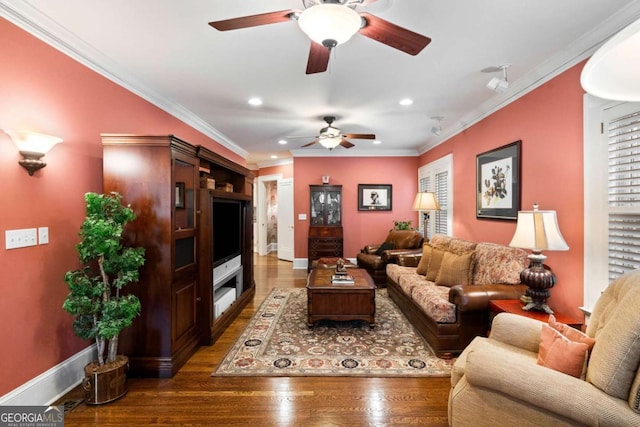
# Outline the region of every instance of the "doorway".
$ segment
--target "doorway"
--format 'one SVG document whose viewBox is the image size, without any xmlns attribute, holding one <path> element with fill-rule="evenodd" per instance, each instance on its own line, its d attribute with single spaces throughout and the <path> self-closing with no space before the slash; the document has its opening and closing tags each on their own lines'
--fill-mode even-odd
<svg viewBox="0 0 640 427">
<path fill-rule="evenodd" d="M 278 258 L 289 261 L 293 261 L 294 236 L 293 229 L 293 178 L 283 179 L 281 174 L 276 175 L 267 175 L 258 177 L 256 187 L 256 223 L 254 231 L 256 238 L 258 255 L 263 256 L 273 252 L 278 252 Z"/>
</svg>

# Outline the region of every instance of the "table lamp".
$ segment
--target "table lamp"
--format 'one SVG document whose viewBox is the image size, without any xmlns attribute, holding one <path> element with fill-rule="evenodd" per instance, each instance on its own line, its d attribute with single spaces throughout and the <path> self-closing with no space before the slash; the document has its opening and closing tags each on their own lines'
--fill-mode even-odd
<svg viewBox="0 0 640 427">
<path fill-rule="evenodd" d="M 528 257 L 530 261 L 529 267 L 520 273 L 520 281 L 528 287 L 525 295 L 527 303 L 522 310 L 539 310 L 553 315 L 553 312 L 546 302 L 550 295 L 550 290 L 556 283 L 556 277 L 549 267 L 543 264 L 546 257 L 541 250 L 564 251 L 569 249 L 558 227 L 556 212 L 551 210 L 540 211 L 535 203 L 532 211 L 518 211 L 516 231 L 509 246 L 532 250 L 532 252 Z"/>
<path fill-rule="evenodd" d="M 418 192 L 414 200 L 413 206 L 412 210 L 417 211 L 423 211 L 424 231 L 424 237 L 427 237 L 428 214 L 427 210 L 440 210 L 440 206 L 436 197 L 435 193 L 431 192 Z"/>
</svg>

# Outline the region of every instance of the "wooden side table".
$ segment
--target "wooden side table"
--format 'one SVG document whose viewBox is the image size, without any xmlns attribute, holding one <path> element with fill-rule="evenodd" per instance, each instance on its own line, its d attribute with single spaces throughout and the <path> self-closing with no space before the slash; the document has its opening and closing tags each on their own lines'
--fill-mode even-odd
<svg viewBox="0 0 640 427">
<path fill-rule="evenodd" d="M 491 318 L 499 313 L 505 312 L 519 315 L 538 320 L 543 322 L 548 323 L 549 316 L 546 312 L 532 310 L 526 311 L 522 309 L 523 305 L 519 300 L 490 300 L 489 305 L 489 310 L 491 314 Z M 557 321 L 568 325 L 576 329 L 581 330 L 583 325 L 582 321 L 563 314 L 555 310 L 554 311 L 554 315 Z"/>
</svg>

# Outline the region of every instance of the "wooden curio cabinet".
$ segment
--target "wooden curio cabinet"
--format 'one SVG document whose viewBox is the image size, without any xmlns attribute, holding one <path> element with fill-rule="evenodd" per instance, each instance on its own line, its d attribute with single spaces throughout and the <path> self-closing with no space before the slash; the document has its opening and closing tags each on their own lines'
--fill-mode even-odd
<svg viewBox="0 0 640 427">
<path fill-rule="evenodd" d="M 310 224 L 308 240 L 308 268 L 310 269 L 313 261 L 323 257 L 343 257 L 343 239 L 341 210 L 342 206 L 342 186 L 338 185 L 310 185 Z"/>
</svg>

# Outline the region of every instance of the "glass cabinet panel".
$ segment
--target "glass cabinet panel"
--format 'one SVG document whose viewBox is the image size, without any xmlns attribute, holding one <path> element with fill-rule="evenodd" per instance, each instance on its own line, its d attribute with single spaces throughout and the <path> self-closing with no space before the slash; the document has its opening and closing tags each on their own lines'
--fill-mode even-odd
<svg viewBox="0 0 640 427">
<path fill-rule="evenodd" d="M 337 226 L 341 225 L 341 186 L 310 186 L 310 226 Z"/>
<path fill-rule="evenodd" d="M 176 230 L 185 229 L 192 229 L 195 225 L 195 184 L 196 168 L 195 164 L 189 163 L 176 159 L 174 168 L 175 178 L 175 226 Z"/>
</svg>

